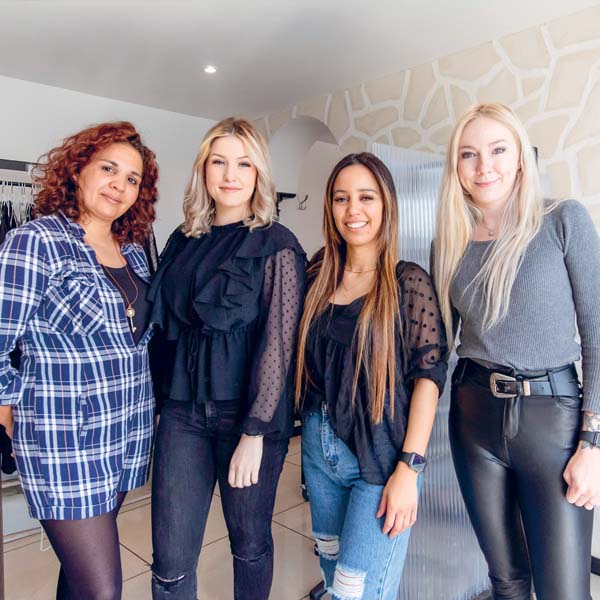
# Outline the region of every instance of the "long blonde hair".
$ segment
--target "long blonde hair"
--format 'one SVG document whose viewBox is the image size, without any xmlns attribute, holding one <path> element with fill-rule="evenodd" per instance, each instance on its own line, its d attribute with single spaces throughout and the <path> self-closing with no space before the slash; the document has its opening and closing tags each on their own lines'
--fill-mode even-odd
<svg viewBox="0 0 600 600">
<path fill-rule="evenodd" d="M 362 165 L 372 173 L 378 184 L 383 203 L 383 219 L 378 235 L 379 251 L 377 262 L 377 275 L 372 289 L 366 296 L 359 316 L 356 336 L 357 358 L 353 380 L 352 397 L 354 401 L 360 371 L 363 366 L 367 377 L 370 396 L 369 407 L 373 423 L 381 423 L 383 416 L 386 392 L 389 388 L 391 410 L 393 415 L 396 362 L 395 332 L 400 331 L 399 297 L 396 270 L 398 258 L 398 219 L 396 194 L 392 176 L 382 161 L 369 152 L 347 155 L 333 169 L 326 186 L 323 226 L 325 246 L 313 260 L 309 269 L 309 279 L 312 283 L 306 296 L 299 332 L 296 372 L 296 407 L 300 406 L 309 374 L 306 367 L 305 355 L 309 330 L 312 322 L 328 308 L 330 301 L 342 278 L 346 255 L 346 245 L 336 227 L 332 209 L 334 184 L 339 173 L 345 168 L 352 165 Z"/>
<path fill-rule="evenodd" d="M 257 181 L 250 205 L 251 214 L 244 223 L 252 230 L 257 227 L 270 226 L 274 218 L 276 204 L 275 195 L 275 187 L 272 180 L 270 159 L 266 141 L 256 127 L 245 119 L 229 117 L 214 125 L 206 134 L 202 141 L 192 169 L 192 174 L 185 191 L 183 209 L 185 219 L 181 229 L 188 237 L 196 237 L 209 231 L 215 215 L 214 201 L 209 195 L 205 182 L 205 163 L 210 153 L 211 144 L 218 138 L 228 136 L 235 136 L 243 143 L 249 158 L 257 170 Z"/>
<path fill-rule="evenodd" d="M 475 229 L 482 219 L 482 213 L 462 187 L 458 175 L 458 156 L 460 140 L 466 126 L 474 120 L 483 117 L 495 120 L 507 127 L 514 137 L 520 156 L 520 161 L 513 189 L 502 218 L 497 239 L 492 243 L 485 256 L 484 262 L 472 285 L 483 286 L 484 317 L 483 324 L 485 331 L 503 319 L 508 311 L 511 291 L 526 248 L 539 230 L 544 214 L 555 206 L 544 206 L 534 152 L 523 126 L 511 109 L 501 103 L 483 103 L 474 105 L 460 118 L 453 131 L 449 144 L 437 211 L 434 272 L 435 280 L 450 347 L 455 339 L 452 327 L 451 285 Z"/>
</svg>

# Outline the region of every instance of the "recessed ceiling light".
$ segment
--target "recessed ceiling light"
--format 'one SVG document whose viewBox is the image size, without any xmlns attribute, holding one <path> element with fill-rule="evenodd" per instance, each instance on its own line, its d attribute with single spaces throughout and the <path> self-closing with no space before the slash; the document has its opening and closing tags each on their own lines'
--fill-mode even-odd
<svg viewBox="0 0 600 600">
<path fill-rule="evenodd" d="M 217 68 L 215 66 L 211 65 L 206 65 L 204 68 L 204 72 L 208 74 L 213 74 L 217 72 Z"/>
</svg>

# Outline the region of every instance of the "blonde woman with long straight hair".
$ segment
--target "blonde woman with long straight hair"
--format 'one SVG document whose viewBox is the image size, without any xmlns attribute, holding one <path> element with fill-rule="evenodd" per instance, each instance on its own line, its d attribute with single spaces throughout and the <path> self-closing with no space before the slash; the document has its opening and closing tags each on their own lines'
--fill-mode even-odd
<svg viewBox="0 0 600 600">
<path fill-rule="evenodd" d="M 185 223 L 171 235 L 148 296 L 153 305 L 152 320 L 161 330 L 155 361 L 156 393 L 163 405 L 157 435 L 153 475 L 152 520 L 154 555 L 152 589 L 154 599 L 196 600 L 196 569 L 213 492 L 217 481 L 233 554 L 235 600 L 268 600 L 273 574 L 273 545 L 271 523 L 276 490 L 293 425 L 292 361 L 301 310 L 305 261 L 303 250 L 291 232 L 274 220 L 275 197 L 266 142 L 254 126 L 243 119 L 228 118 L 213 126 L 201 143 L 184 200 Z"/>
<path fill-rule="evenodd" d="M 398 225 L 397 202 L 392 176 L 382 161 L 370 153 L 350 154 L 334 167 L 326 187 L 324 214 L 324 248 L 314 257 L 308 270 L 309 286 L 300 327 L 296 380 L 296 400 L 303 416 L 302 460 L 311 506 L 312 526 L 326 586 L 334 599 L 393 600 L 397 595 L 411 527 L 416 520 L 420 479 L 439 394 L 445 382 L 445 336 L 435 293 L 428 274 L 416 264 L 398 260 Z"/>
<path fill-rule="evenodd" d="M 600 294 L 600 241 L 586 209 L 576 201 L 548 202 L 541 195 L 534 153 L 522 125 L 510 109 L 500 104 L 480 104 L 471 108 L 458 122 L 451 137 L 439 204 L 434 252 L 435 278 L 448 335 L 453 340 L 460 324 L 459 362 L 453 375 L 450 434 L 454 463 L 466 506 L 488 565 L 494 600 L 530 600 L 532 578 L 538 600 L 590 600 L 591 509 L 600 502 L 600 314 L 597 305 Z M 583 357 L 583 391 L 572 363 Z M 576 322 L 582 343 L 576 341 Z"/>
</svg>

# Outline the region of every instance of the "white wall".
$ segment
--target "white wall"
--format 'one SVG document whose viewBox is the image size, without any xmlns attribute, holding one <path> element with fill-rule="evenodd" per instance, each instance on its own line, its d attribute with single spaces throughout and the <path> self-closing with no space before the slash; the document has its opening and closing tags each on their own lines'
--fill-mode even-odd
<svg viewBox="0 0 600 600">
<path fill-rule="evenodd" d="M 300 116 L 285 125 L 275 132 L 268 143 L 272 162 L 273 177 L 278 192 L 297 193 L 304 162 L 315 141 L 319 141 L 337 144 L 335 138 L 327 126 L 317 119 L 306 116 Z"/>
<path fill-rule="evenodd" d="M 323 245 L 322 228 L 324 197 L 326 182 L 334 166 L 344 155 L 337 145 L 317 141 L 311 148 L 304 158 L 300 175 L 296 198 L 282 202 L 281 206 L 280 221 L 293 231 L 298 238 L 309 258 Z M 298 202 L 303 200 L 307 194 L 306 210 L 298 210 Z"/>
<path fill-rule="evenodd" d="M 169 234 L 182 220 L 181 208 L 184 189 L 201 139 L 214 121 L 134 104 L 0 76 L 0 158 L 31 162 L 35 162 L 41 154 L 60 143 L 63 138 L 91 124 L 107 121 L 129 120 L 138 128 L 145 142 L 156 154 L 160 169 L 159 198 L 155 231 L 159 248 L 163 245 Z"/>
</svg>

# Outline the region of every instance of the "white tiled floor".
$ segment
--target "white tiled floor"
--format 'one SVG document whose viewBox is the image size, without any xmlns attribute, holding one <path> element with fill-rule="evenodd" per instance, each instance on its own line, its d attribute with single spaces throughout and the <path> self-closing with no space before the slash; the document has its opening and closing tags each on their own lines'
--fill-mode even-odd
<svg viewBox="0 0 600 600">
<path fill-rule="evenodd" d="M 313 553 L 313 544 L 310 534 L 310 515 L 308 505 L 303 501 L 300 491 L 300 455 L 299 438 L 294 438 L 291 444 L 279 485 L 275 509 L 273 532 L 275 544 L 275 572 L 271 599 L 276 600 L 305 600 L 310 590 L 321 578 L 317 560 Z M 142 489 L 130 494 L 119 517 L 119 524 L 124 583 L 123 600 L 145 600 L 150 598 L 150 565 L 151 561 L 150 504 L 148 489 Z M 58 562 L 52 550 L 40 551 L 40 534 L 7 543 L 4 548 L 6 600 L 54 600 Z M 203 600 L 228 600 L 232 598 L 232 567 L 227 533 L 220 503 L 217 498 L 211 508 L 198 570 L 199 597 Z M 594 600 L 600 600 L 600 577 L 592 576 L 592 592 Z"/>
<path fill-rule="evenodd" d="M 310 537 L 310 516 L 308 506 L 302 498 L 300 488 L 300 438 L 293 438 L 279 484 L 275 507 L 273 531 L 275 547 L 275 573 L 271 598 L 279 600 L 299 600 L 305 598 L 310 590 L 321 578 L 317 560 L 313 552 L 313 543 Z M 118 518 L 124 581 L 123 600 L 145 600 L 150 598 L 150 566 L 152 558 L 150 527 L 150 507 L 149 490 L 145 488 L 130 494 Z M 6 600 L 54 600 L 58 562 L 52 550 L 40 551 L 40 535 L 36 534 L 5 544 L 5 586 Z M 216 498 L 211 507 L 198 568 L 199 597 L 205 600 L 229 600 L 233 597 L 232 586 L 232 567 L 228 538 L 219 498 Z M 48 547 L 48 541 L 44 538 L 44 545 Z"/>
</svg>

